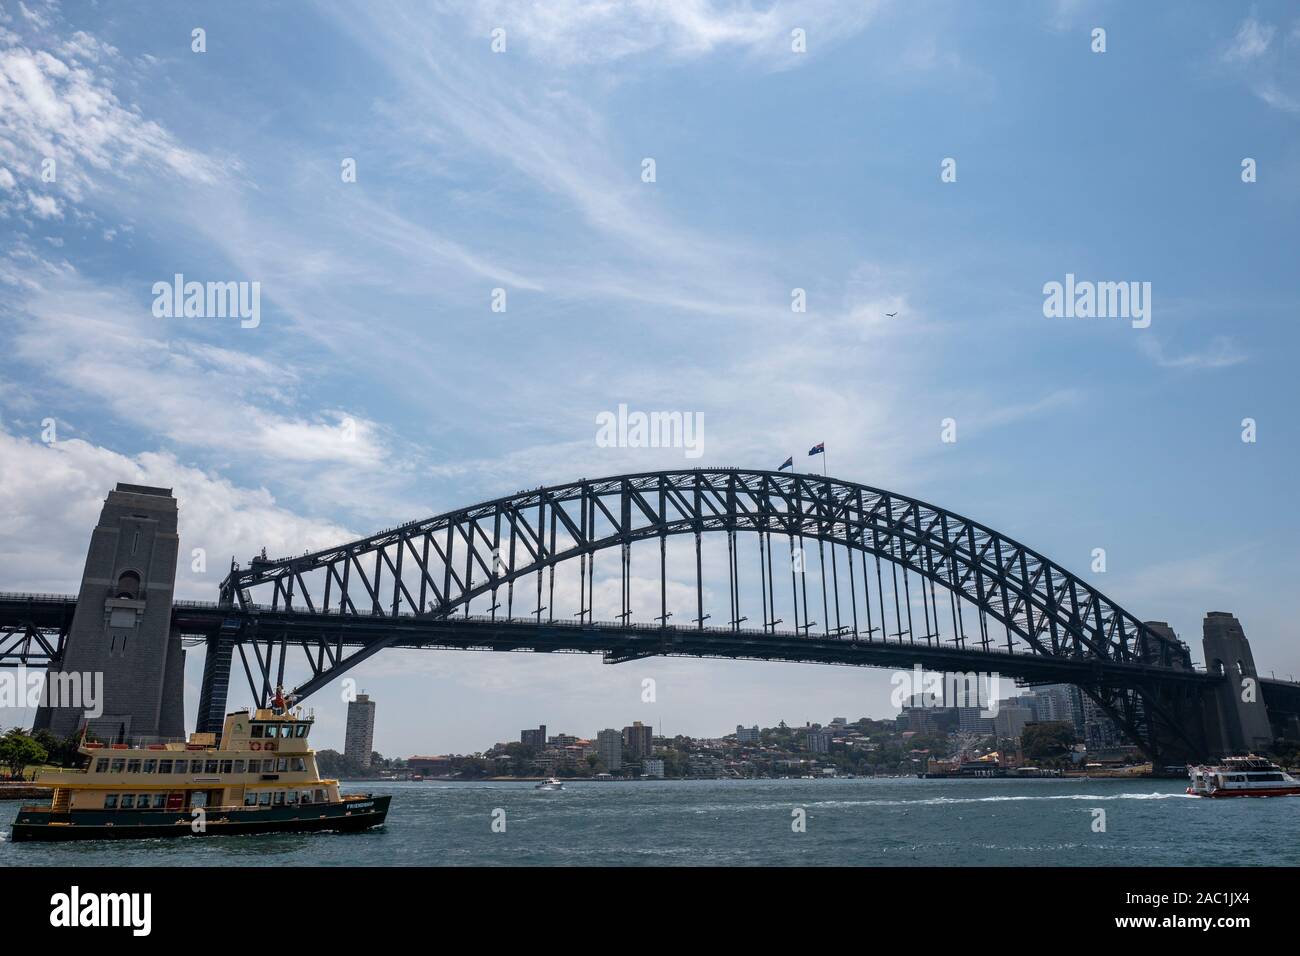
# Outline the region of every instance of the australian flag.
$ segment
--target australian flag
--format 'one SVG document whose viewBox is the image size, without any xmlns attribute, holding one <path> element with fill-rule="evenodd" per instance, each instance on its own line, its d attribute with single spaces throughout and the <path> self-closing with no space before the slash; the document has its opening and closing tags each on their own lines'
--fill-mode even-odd
<svg viewBox="0 0 1300 956">
<path fill-rule="evenodd" d="M 784 470 L 788 468 L 793 470 L 793 457 L 791 456 L 786 459 L 784 463 L 779 466 L 778 471 Z"/>
<path fill-rule="evenodd" d="M 814 446 L 809 450 L 808 455 L 812 456 L 820 454 L 824 454 L 824 441 Z"/>
</svg>

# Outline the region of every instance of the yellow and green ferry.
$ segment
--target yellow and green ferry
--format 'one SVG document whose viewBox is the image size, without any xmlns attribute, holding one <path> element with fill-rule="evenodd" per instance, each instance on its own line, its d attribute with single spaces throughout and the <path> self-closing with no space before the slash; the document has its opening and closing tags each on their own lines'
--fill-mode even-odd
<svg viewBox="0 0 1300 956">
<path fill-rule="evenodd" d="M 43 771 L 36 782 L 53 789 L 50 805 L 22 805 L 12 826 L 13 841 L 144 838 L 285 832 L 360 831 L 384 824 L 391 796 L 340 794 L 337 779 L 321 779 L 308 741 L 313 719 L 280 707 L 238 711 L 227 715 L 219 742 L 212 733 L 193 733 L 188 741 L 104 744 L 84 741 L 79 751 L 88 759 L 86 768 Z"/>
</svg>

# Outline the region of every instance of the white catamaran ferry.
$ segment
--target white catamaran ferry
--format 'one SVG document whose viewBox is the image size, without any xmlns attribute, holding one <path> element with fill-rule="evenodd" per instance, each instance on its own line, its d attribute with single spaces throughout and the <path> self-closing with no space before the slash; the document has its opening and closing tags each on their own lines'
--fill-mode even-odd
<svg viewBox="0 0 1300 956">
<path fill-rule="evenodd" d="M 1188 794 L 1205 797 L 1263 797 L 1300 795 L 1300 782 L 1268 759 L 1253 754 L 1243 757 L 1226 757 L 1221 765 L 1188 767 L 1191 784 L 1186 790 Z"/>
</svg>

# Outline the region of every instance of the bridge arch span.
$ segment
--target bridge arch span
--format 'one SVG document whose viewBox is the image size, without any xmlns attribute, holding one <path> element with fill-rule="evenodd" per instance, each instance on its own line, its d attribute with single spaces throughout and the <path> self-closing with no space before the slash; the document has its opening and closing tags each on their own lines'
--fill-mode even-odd
<svg viewBox="0 0 1300 956">
<path fill-rule="evenodd" d="M 1151 667 L 1166 673 L 1192 670 L 1188 651 L 1165 629 L 1145 623 L 1084 580 L 1022 543 L 969 518 L 909 496 L 827 476 L 727 468 L 632 473 L 526 490 L 393 528 L 331 548 L 275 560 L 256 558 L 245 568 L 234 566 L 221 587 L 222 604 L 249 614 L 292 615 L 300 626 L 317 616 L 325 631 L 341 619 L 438 622 L 469 615 L 474 602 L 487 603 L 489 621 L 523 619 L 554 621 L 556 569 L 579 565 L 579 622 L 594 625 L 595 561 L 602 552 L 618 552 L 622 585 L 622 625 L 629 625 L 632 546 L 659 541 L 660 614 L 654 616 L 664 631 L 682 631 L 668 626 L 667 541 L 686 534 L 695 538 L 696 627 L 703 632 L 707 618 L 701 542 L 710 536 L 726 537 L 728 621 L 733 631 L 752 618 L 741 613 L 739 535 L 757 536 L 762 632 L 778 635 L 777 597 L 778 577 L 790 569 L 795 634 L 811 638 L 815 624 L 807 596 L 808 568 L 797 577 L 783 547 L 816 546 L 824 613 L 821 636 L 852 641 L 955 645 L 965 649 L 1029 654 L 1093 666 L 1099 676 Z M 405 624 L 347 654 L 342 640 L 318 643 L 315 653 L 302 641 L 313 675 L 295 689 L 301 699 L 376 652 L 404 641 Z M 1161 705 L 1103 677 L 1092 697 L 1135 735 Z M 272 675 L 272 628 L 265 657 L 256 655 L 264 695 L 283 679 L 287 631 L 281 635 L 279 669 Z M 532 607 L 517 611 L 517 594 L 532 597 Z M 828 565 L 835 604 L 833 628 L 827 581 Z M 942 622 L 938 588 L 948 593 Z M 977 633 L 967 635 L 967 607 Z M 1004 632 L 993 636 L 989 620 Z"/>
</svg>

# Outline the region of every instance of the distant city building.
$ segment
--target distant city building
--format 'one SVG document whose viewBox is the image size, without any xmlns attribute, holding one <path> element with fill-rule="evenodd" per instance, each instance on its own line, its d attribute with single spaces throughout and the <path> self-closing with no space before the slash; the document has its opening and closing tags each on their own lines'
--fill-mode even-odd
<svg viewBox="0 0 1300 956">
<path fill-rule="evenodd" d="M 623 735 L 620 731 L 611 728 L 600 731 L 597 735 L 597 753 L 600 760 L 609 771 L 621 770 L 623 745 Z"/>
<path fill-rule="evenodd" d="M 1002 739 L 1013 739 L 1017 740 L 1022 736 L 1025 725 L 1033 720 L 1033 713 L 1029 708 L 1008 703 L 1000 705 L 993 719 L 995 737 Z"/>
<path fill-rule="evenodd" d="M 525 729 L 521 731 L 520 738 L 520 742 L 525 745 L 532 747 L 535 751 L 539 752 L 545 749 L 547 740 L 546 731 L 546 725 L 541 725 L 536 729 Z"/>
<path fill-rule="evenodd" d="M 634 724 L 623 728 L 623 740 L 631 760 L 639 760 L 653 753 L 653 730 L 651 726 L 646 726 L 640 721 L 635 721 Z"/>
<path fill-rule="evenodd" d="M 958 730 L 968 733 L 989 734 L 994 733 L 993 718 L 983 716 L 982 707 L 960 707 L 956 709 L 958 717 Z"/>
<path fill-rule="evenodd" d="M 451 759 L 447 756 L 438 755 L 434 756 L 412 756 L 407 759 L 407 769 L 413 773 L 431 776 L 448 776 L 451 771 Z"/>
<path fill-rule="evenodd" d="M 832 733 L 819 727 L 815 727 L 808 730 L 806 736 L 806 749 L 812 753 L 829 753 Z"/>
<path fill-rule="evenodd" d="M 1118 748 L 1126 743 L 1123 733 L 1107 713 L 1090 698 L 1084 698 L 1082 707 L 1084 728 L 1083 739 L 1090 751 Z"/>
<path fill-rule="evenodd" d="M 703 779 L 712 779 L 721 776 L 725 770 L 725 761 L 719 757 L 710 755 L 692 754 L 689 759 L 689 773 L 691 777 Z"/>
<path fill-rule="evenodd" d="M 551 747 L 564 748 L 576 744 L 578 740 L 577 736 L 562 734 L 558 734 L 550 737 L 548 742 Z"/>
<path fill-rule="evenodd" d="M 664 760 L 656 758 L 645 758 L 642 763 L 642 777 L 658 778 L 663 779 L 665 770 L 665 764 Z"/>
<path fill-rule="evenodd" d="M 1084 736 L 1083 696 L 1073 685 L 1054 684 L 1039 687 L 1031 694 L 1025 695 L 1020 698 L 1023 704 L 1034 710 L 1036 720 L 1041 722 L 1056 721 L 1064 721 L 1072 724 L 1077 735 Z"/>
<path fill-rule="evenodd" d="M 736 731 L 737 743 L 742 744 L 756 744 L 760 742 L 761 738 L 761 733 L 759 728 L 756 724 L 751 728 L 747 728 L 737 724 Z"/>
<path fill-rule="evenodd" d="M 365 694 L 359 694 L 354 701 L 349 702 L 348 706 L 345 729 L 345 745 L 344 756 L 355 761 L 362 767 L 370 767 L 373 750 L 373 735 L 376 703 Z"/>
</svg>

